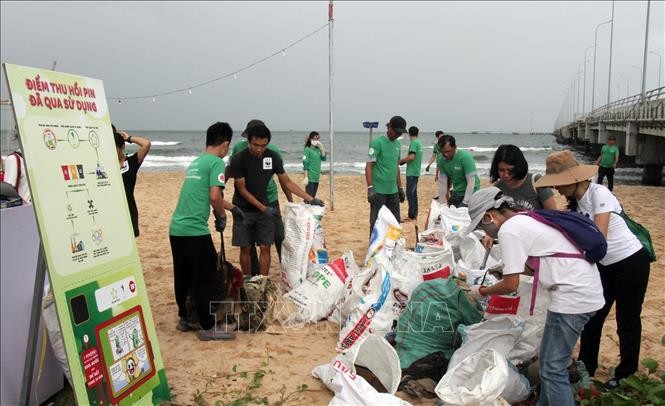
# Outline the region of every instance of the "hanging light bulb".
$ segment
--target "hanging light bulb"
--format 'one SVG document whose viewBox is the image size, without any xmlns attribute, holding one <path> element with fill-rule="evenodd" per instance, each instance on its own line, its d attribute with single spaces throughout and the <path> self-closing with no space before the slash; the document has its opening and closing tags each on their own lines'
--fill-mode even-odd
<svg viewBox="0 0 665 406">
<path fill-rule="evenodd" d="M 285 57 L 286 55 L 286 50 L 282 50 L 282 57 Z"/>
<path fill-rule="evenodd" d="M 238 74 L 236 73 L 234 73 L 234 77 L 233 75 L 234 79 L 236 79 L 238 78 Z"/>
<path fill-rule="evenodd" d="M 189 90 L 188 88 L 188 92 L 191 96 L 192 92 L 191 87 Z"/>
</svg>

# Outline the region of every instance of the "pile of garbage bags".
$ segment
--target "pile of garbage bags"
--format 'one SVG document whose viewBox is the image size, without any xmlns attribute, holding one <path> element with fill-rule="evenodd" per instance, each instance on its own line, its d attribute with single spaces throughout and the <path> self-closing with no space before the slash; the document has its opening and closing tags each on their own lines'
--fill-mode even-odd
<svg viewBox="0 0 665 406">
<path fill-rule="evenodd" d="M 488 286 L 499 281 L 503 267 L 500 249 L 496 244 L 489 252 L 482 245 L 483 232 L 468 230 L 470 219 L 466 208 L 447 207 L 433 200 L 426 221 L 426 229 L 419 234 L 414 249 L 408 249 L 399 223 L 386 207 L 381 207 L 371 235 L 369 247 L 362 266 L 358 266 L 351 250 L 332 262 L 328 257 L 321 220 L 324 208 L 302 204 L 287 204 L 284 218 L 286 233 L 282 254 L 281 275 L 283 299 L 294 304 L 292 314 L 282 320 L 282 324 L 295 325 L 326 320 L 339 324 L 340 330 L 335 354 L 330 363 L 316 367 L 312 373 L 336 394 L 330 405 L 352 404 L 357 405 L 404 405 L 409 403 L 394 396 L 398 388 L 416 396 L 437 397 L 450 405 L 480 405 L 516 403 L 526 399 L 532 390 L 529 380 L 517 369 L 537 358 L 549 301 L 548 291 L 539 289 L 533 315 L 528 312 L 533 281 L 531 277 L 520 276 L 519 290 L 512 295 L 493 296 L 477 302 L 467 294 L 470 286 L 480 284 Z"/>
</svg>

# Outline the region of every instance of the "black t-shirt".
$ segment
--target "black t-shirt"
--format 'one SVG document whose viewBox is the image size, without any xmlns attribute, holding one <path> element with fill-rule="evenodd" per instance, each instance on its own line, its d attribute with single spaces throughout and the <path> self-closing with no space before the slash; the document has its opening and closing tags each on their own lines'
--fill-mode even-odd
<svg viewBox="0 0 665 406">
<path fill-rule="evenodd" d="M 122 175 L 126 196 L 135 237 L 139 237 L 138 210 L 134 196 L 134 192 L 138 171 L 140 166 L 137 154 L 133 154 L 126 159 L 120 169 Z"/>
<path fill-rule="evenodd" d="M 229 176 L 233 178 L 244 178 L 247 191 L 253 195 L 258 201 L 265 205 L 268 205 L 266 189 L 270 180 L 274 174 L 284 174 L 283 162 L 280 156 L 273 151 L 266 149 L 263 154 L 262 157 L 258 158 L 251 154 L 248 147 L 232 156 L 229 168 Z M 260 211 L 244 199 L 238 191 L 237 185 L 235 191 L 232 203 L 245 211 L 255 212 Z"/>
</svg>

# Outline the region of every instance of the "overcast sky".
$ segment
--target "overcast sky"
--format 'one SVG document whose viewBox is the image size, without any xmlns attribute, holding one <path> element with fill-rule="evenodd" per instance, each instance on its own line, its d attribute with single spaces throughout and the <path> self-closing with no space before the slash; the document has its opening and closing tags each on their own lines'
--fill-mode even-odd
<svg viewBox="0 0 665 406">
<path fill-rule="evenodd" d="M 361 130 L 363 120 L 384 122 L 396 113 L 423 130 L 471 131 L 476 130 L 530 131 L 532 111 L 535 131 L 551 131 L 566 96 L 566 90 L 584 59 L 585 48 L 594 44 L 594 27 L 610 18 L 612 2 L 339 2 L 335 2 L 334 47 L 334 118 L 336 131 Z M 271 54 L 327 23 L 327 2 L 1 2 L 1 60 L 5 62 L 49 69 L 55 60 L 58 71 L 103 79 L 108 98 L 147 95 L 188 87 L 233 72 Z M 199 130 L 216 121 L 228 121 L 239 131 L 250 118 L 261 118 L 274 130 L 328 130 L 328 32 L 326 28 L 285 52 L 237 75 L 188 92 L 138 101 L 109 102 L 113 123 L 128 129 Z M 635 66 L 642 67 L 647 1 L 632 1 L 615 3 L 613 80 L 623 98 L 629 81 L 631 94 L 639 92 L 641 76 Z M 598 103 L 606 98 L 610 24 L 598 29 L 596 92 Z M 649 49 L 665 57 L 664 9 L 662 1 L 651 1 Z M 658 55 L 648 54 L 647 89 L 658 87 Z M 593 48 L 587 54 L 587 109 L 590 104 Z M 3 99 L 8 96 L 4 76 L 1 87 Z"/>
</svg>

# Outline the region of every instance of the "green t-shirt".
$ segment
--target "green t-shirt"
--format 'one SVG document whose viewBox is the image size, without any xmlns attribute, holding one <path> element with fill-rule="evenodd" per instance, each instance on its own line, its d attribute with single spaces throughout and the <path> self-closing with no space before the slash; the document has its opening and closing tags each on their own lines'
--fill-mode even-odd
<svg viewBox="0 0 665 406">
<path fill-rule="evenodd" d="M 466 174 L 477 171 L 474 158 L 470 152 L 463 150 L 457 149 L 452 160 L 446 160 L 445 158 L 442 160 L 441 173 L 445 173 L 451 180 L 453 188 L 452 195 L 457 196 L 464 195 L 467 185 Z M 475 178 L 474 192 L 480 189 L 480 180 L 477 174 Z"/>
<path fill-rule="evenodd" d="M 194 160 L 189 166 L 179 197 L 177 205 L 172 217 L 169 229 L 169 235 L 176 236 L 194 236 L 209 235 L 208 220 L 210 213 L 210 188 L 214 186 L 225 187 L 225 165 L 223 160 L 216 155 L 205 153 Z"/>
<path fill-rule="evenodd" d="M 619 157 L 619 150 L 616 145 L 610 146 L 606 144 L 601 147 L 601 157 L 599 165 L 606 168 L 610 168 L 614 166 L 615 157 Z"/>
<path fill-rule="evenodd" d="M 398 167 L 400 156 L 400 151 L 401 145 L 398 140 L 390 141 L 386 134 L 373 140 L 370 145 L 368 162 L 374 162 L 372 173 L 372 180 L 375 192 L 381 194 L 394 194 L 398 192 L 396 180 Z"/>
<path fill-rule="evenodd" d="M 412 176 L 419 177 L 421 173 L 422 155 L 422 143 L 417 139 L 410 142 L 408 153 L 415 153 L 415 158 L 411 161 L 407 163 L 406 176 Z"/>
<path fill-rule="evenodd" d="M 267 197 L 268 203 L 275 203 L 278 199 L 278 195 L 276 183 L 273 176 L 270 180 L 266 189 L 267 193 Z M 231 157 L 237 153 L 249 147 L 248 140 L 244 139 L 235 143 L 232 149 Z M 277 153 L 281 158 L 281 152 L 277 146 L 269 143 L 267 147 L 270 150 Z"/>
<path fill-rule="evenodd" d="M 326 156 L 322 154 L 320 149 L 313 147 L 305 147 L 304 151 L 303 160 L 303 169 L 308 171 L 308 176 L 309 182 L 318 183 L 320 178 L 321 161 L 326 161 Z"/>
<path fill-rule="evenodd" d="M 437 169 L 441 172 L 443 165 L 444 158 L 442 154 L 441 153 L 438 143 L 434 145 L 433 149 L 433 153 L 436 154 L 436 161 Z"/>
</svg>

